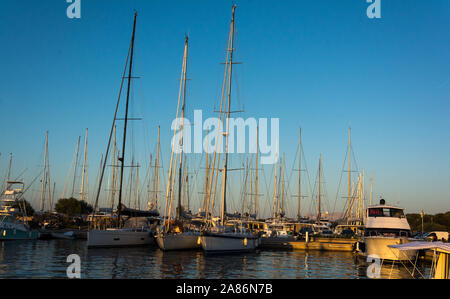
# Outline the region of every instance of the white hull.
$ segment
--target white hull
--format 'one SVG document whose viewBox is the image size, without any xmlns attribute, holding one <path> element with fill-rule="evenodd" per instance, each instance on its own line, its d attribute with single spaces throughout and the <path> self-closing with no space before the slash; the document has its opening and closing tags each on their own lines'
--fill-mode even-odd
<svg viewBox="0 0 450 299">
<path fill-rule="evenodd" d="M 88 232 L 87 243 L 89 247 L 112 247 L 129 246 L 133 246 L 148 245 L 154 242 L 153 238 L 149 231 L 138 231 L 126 229 L 110 229 L 106 230 L 92 230 Z"/>
<path fill-rule="evenodd" d="M 413 250 L 409 251 L 400 251 L 397 249 L 388 247 L 388 245 L 394 245 L 408 243 L 413 240 L 403 237 L 404 238 L 396 237 L 382 237 L 379 236 L 375 237 L 364 237 L 365 249 L 364 256 L 377 255 L 381 260 L 400 261 L 404 261 L 416 259 L 415 258 L 417 251 Z"/>
<path fill-rule="evenodd" d="M 222 234 L 218 233 L 216 234 L 210 234 L 201 236 L 201 245 L 204 251 L 209 253 L 220 252 L 250 252 L 255 250 L 258 245 L 258 238 L 253 236 L 249 236 L 238 234 Z"/>
<path fill-rule="evenodd" d="M 160 234 L 156 237 L 156 241 L 160 249 L 165 251 L 172 250 L 183 250 L 200 249 L 201 247 L 199 240 L 200 235 L 195 233 L 183 233 L 181 234 Z"/>
</svg>

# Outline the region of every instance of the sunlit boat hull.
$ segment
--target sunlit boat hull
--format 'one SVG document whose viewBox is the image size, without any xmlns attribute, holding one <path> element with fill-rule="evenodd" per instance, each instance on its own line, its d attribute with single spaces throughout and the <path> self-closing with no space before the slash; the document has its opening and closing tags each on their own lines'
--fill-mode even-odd
<svg viewBox="0 0 450 299">
<path fill-rule="evenodd" d="M 258 238 L 254 236 L 250 235 L 230 233 L 206 233 L 201 236 L 201 245 L 203 249 L 206 253 L 221 253 L 248 252 L 252 252 L 257 248 L 258 244 Z"/>
<path fill-rule="evenodd" d="M 160 249 L 165 251 L 176 250 L 189 250 L 200 249 L 201 247 L 199 240 L 200 234 L 198 233 L 193 233 L 189 233 L 173 234 L 160 234 L 156 236 L 156 241 Z"/>
<path fill-rule="evenodd" d="M 140 231 L 125 229 L 110 229 L 106 230 L 92 230 L 88 232 L 87 237 L 87 247 L 111 247 L 134 246 L 143 246 L 152 244 L 154 241 L 153 237 L 149 231 Z"/>
<path fill-rule="evenodd" d="M 397 249 L 388 247 L 388 245 L 395 245 L 408 243 L 413 241 L 413 239 L 402 237 L 390 237 L 375 236 L 371 237 L 364 237 L 364 243 L 365 249 L 363 255 L 366 256 L 378 257 L 382 260 L 399 261 L 405 261 L 415 259 L 417 251 L 413 250 L 409 251 L 400 251 Z"/>
</svg>

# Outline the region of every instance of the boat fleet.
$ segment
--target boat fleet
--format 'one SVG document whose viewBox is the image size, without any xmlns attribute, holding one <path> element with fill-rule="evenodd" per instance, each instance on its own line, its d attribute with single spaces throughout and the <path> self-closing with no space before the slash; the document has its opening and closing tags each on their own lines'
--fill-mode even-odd
<svg viewBox="0 0 450 299">
<path fill-rule="evenodd" d="M 182 137 L 178 144 L 172 143 L 163 214 L 153 202 L 144 210 L 127 208 L 123 203 L 123 172 L 126 165 L 126 143 L 131 81 L 134 77 L 132 71 L 137 14 L 135 12 L 131 42 L 122 79 L 121 88 L 127 86 L 122 148 L 116 158 L 117 149 L 113 150 L 115 172 L 119 180 L 117 209 L 109 214 L 100 213 L 98 200 L 101 192 L 103 178 L 111 145 L 115 146 L 117 111 L 120 101 L 119 95 L 108 142 L 106 153 L 101 166 L 101 172 L 89 229 L 87 233 L 87 247 L 92 248 L 99 247 L 144 246 L 155 244 L 163 251 L 180 250 L 202 250 L 207 253 L 231 253 L 252 252 L 261 247 L 268 240 L 275 242 L 309 242 L 312 237 L 319 235 L 323 238 L 334 238 L 349 230 L 355 234 L 347 239 L 354 245 L 354 251 L 363 258 L 376 256 L 383 260 L 401 261 L 413 258 L 418 252 L 410 249 L 405 255 L 397 246 L 414 242 L 403 208 L 387 204 L 382 198 L 379 204 L 371 205 L 364 209 L 360 206 L 354 222 L 349 211 L 347 221 L 337 226 L 333 233 L 331 223 L 320 211 L 321 189 L 321 162 L 319 158 L 319 189 L 317 218 L 313 219 L 301 217 L 300 212 L 301 130 L 299 150 L 299 188 L 298 195 L 299 203 L 297 219 L 287 219 L 279 205 L 280 196 L 275 189 L 284 189 L 284 182 L 277 178 L 277 165 L 275 165 L 274 200 L 273 214 L 270 219 L 260 220 L 253 214 L 230 214 L 227 210 L 227 188 L 230 183 L 228 176 L 230 170 L 227 150 L 222 157 L 215 151 L 211 161 L 207 160 L 205 179 L 204 205 L 202 211 L 195 215 L 182 205 L 183 181 L 188 179 L 184 175 L 186 157 L 180 149 L 183 145 Z M 9 181 L 0 202 L 0 240 L 23 239 L 37 239 L 40 232 L 29 229 L 24 214 L 19 221 L 20 199 L 24 191 L 23 182 Z M 223 119 L 230 116 L 232 71 L 235 33 L 235 6 L 233 6 L 230 26 L 221 105 L 219 118 Z M 177 111 L 176 115 L 180 122 L 174 131 L 174 136 L 183 131 L 183 118 L 185 114 L 188 47 L 189 40 L 186 36 L 185 41 Z M 157 158 L 155 166 L 155 191 L 159 186 L 159 128 Z M 349 186 L 348 207 L 358 205 L 350 185 L 350 164 L 349 166 Z M 220 197 L 220 215 L 214 217 L 214 200 Z M 73 233 L 58 234 L 54 237 L 69 239 L 73 239 Z M 256 168 L 255 176 L 254 197 L 258 197 Z M 101 221 L 106 218 L 113 219 L 113 224 L 106 225 Z M 226 148 L 228 145 L 228 134 L 222 131 Z M 221 191 L 216 190 L 217 181 L 221 181 Z M 154 192 L 155 197 L 159 197 L 159 191 Z M 280 171 L 284 175 L 284 166 Z"/>
</svg>

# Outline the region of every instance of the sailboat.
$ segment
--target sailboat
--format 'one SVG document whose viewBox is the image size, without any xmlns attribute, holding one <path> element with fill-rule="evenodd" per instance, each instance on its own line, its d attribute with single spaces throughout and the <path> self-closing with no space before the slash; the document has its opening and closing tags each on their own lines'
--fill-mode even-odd
<svg viewBox="0 0 450 299">
<path fill-rule="evenodd" d="M 178 126 L 178 117 L 180 102 L 182 98 L 180 125 L 180 141 L 178 145 L 175 144 L 175 139 L 172 145 L 172 149 L 169 174 L 166 192 L 165 216 L 168 214 L 167 220 L 161 226 L 157 228 L 157 232 L 155 237 L 158 245 L 161 250 L 178 250 L 199 249 L 200 245 L 199 240 L 200 230 L 186 224 L 184 207 L 181 204 L 182 186 L 183 149 L 183 121 L 185 108 L 186 92 L 187 55 L 188 53 L 188 37 L 186 36 L 185 41 L 183 61 L 182 66 L 182 70 L 177 111 L 177 124 Z M 174 197 L 174 188 L 176 176 L 174 173 L 178 162 L 178 205 L 176 209 L 176 217 L 175 221 L 171 220 L 172 205 Z M 179 146 L 180 150 L 175 156 L 174 162 L 174 146 Z M 174 136 L 177 134 L 177 125 L 174 132 Z"/>
<path fill-rule="evenodd" d="M 222 195 L 220 223 L 209 218 L 207 230 L 202 231 L 201 242 L 201 246 L 206 253 L 223 252 L 245 252 L 254 251 L 258 245 L 259 238 L 248 230 L 243 224 L 243 222 L 239 223 L 239 221 L 227 222 L 226 203 L 227 172 L 228 170 L 228 132 L 222 132 L 225 137 L 225 156 L 223 160 L 222 179 Z M 226 114 L 228 119 L 230 118 L 231 96 L 231 80 L 233 60 L 235 24 L 235 4 L 232 7 L 232 17 L 230 27 L 228 50 L 227 61 L 225 65 L 226 71 L 226 75 L 224 78 L 224 86 L 228 82 L 227 93 L 227 109 L 225 110 L 222 103 L 224 103 L 222 95 L 222 101 L 220 108 L 220 118 Z M 213 165 L 215 169 L 217 149 L 214 154 Z M 217 179 L 218 168 L 211 173 L 211 178 L 216 172 L 216 183 Z M 212 179 L 210 181 L 210 186 L 208 189 L 208 194 L 211 194 Z M 209 217 L 209 209 L 206 213 L 206 217 Z M 217 168 L 219 160 L 217 158 Z M 216 150 L 218 143 L 216 141 Z"/>
<path fill-rule="evenodd" d="M 121 213 L 123 208 L 122 201 L 123 173 L 125 160 L 126 138 L 128 118 L 128 111 L 130 91 L 130 85 L 132 77 L 132 70 L 134 47 L 137 12 L 134 15 L 133 31 L 129 53 L 129 66 L 128 63 L 128 56 L 127 58 L 116 108 L 113 122 L 107 147 L 106 155 L 103 164 L 103 168 L 100 177 L 94 211 L 96 210 L 101 187 L 102 180 L 109 150 L 112 136 L 114 130 L 118 107 L 120 101 L 120 97 L 127 67 L 128 67 L 128 83 L 126 103 L 124 124 L 123 143 L 121 155 L 118 159 L 121 163 L 120 168 L 119 201 L 117 210 L 118 214 L 116 227 L 103 230 L 97 229 L 88 230 L 87 241 L 87 247 L 109 247 L 126 246 L 147 245 L 153 243 L 153 237 L 149 226 L 145 219 L 139 218 L 131 218 L 123 224 Z"/>
</svg>

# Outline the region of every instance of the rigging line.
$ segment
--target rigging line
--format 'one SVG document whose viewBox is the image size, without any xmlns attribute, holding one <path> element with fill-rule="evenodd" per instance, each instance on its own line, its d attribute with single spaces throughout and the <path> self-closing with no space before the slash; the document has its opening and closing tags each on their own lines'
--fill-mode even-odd
<svg viewBox="0 0 450 299">
<path fill-rule="evenodd" d="M 305 167 L 305 171 L 307 175 L 309 191 L 311 195 L 311 198 L 309 207 L 311 210 L 311 207 L 314 195 L 311 183 L 310 172 L 309 174 L 307 163 L 306 156 L 304 152 L 303 145 L 301 149 L 302 153 L 303 160 Z"/>
<path fill-rule="evenodd" d="M 272 208 L 272 204 L 271 206 L 272 199 L 270 194 L 272 193 L 270 189 L 271 183 L 272 183 L 272 179 L 270 181 L 268 185 L 267 182 L 266 173 L 264 169 L 263 173 L 266 190 L 266 194 L 265 198 L 266 202 L 266 206 L 264 208 L 264 213 L 266 212 L 266 208 L 269 208 L 270 206 L 269 212 L 269 214 Z M 272 170 L 270 174 L 271 179 L 272 177 L 273 177 L 274 173 L 275 164 L 272 164 Z"/>
<path fill-rule="evenodd" d="M 99 183 L 94 206 L 93 212 L 94 214 L 96 210 L 98 205 L 98 201 L 100 193 L 103 180 L 103 177 L 108 158 L 109 151 L 115 123 L 121 95 L 126 72 L 129 58 L 133 41 L 131 41 L 130 44 L 128 53 L 122 77 L 116 106 L 112 125 L 109 138 L 105 156 L 100 177 Z"/>
<path fill-rule="evenodd" d="M 339 192 L 341 184 L 344 171 L 344 169 L 346 165 L 346 159 L 345 157 L 343 164 L 342 168 L 339 182 L 338 187 L 336 193 L 335 201 L 333 209 L 333 214 L 335 211 L 335 209 Z M 347 149 L 345 156 L 346 157 L 347 157 L 348 151 L 348 146 Z M 344 210 L 346 206 L 346 203 L 344 203 Z"/>
</svg>

